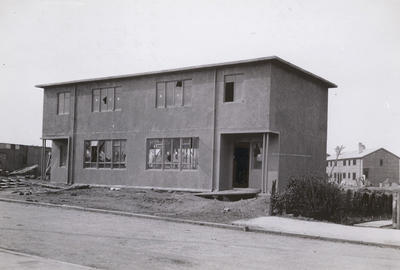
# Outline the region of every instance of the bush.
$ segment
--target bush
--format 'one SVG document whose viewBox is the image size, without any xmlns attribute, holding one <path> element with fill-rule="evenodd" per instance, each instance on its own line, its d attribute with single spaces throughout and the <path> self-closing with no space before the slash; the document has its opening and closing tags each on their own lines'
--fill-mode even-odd
<svg viewBox="0 0 400 270">
<path fill-rule="evenodd" d="M 319 220 L 324 220 L 342 223 L 351 223 L 355 216 L 360 220 L 367 218 L 371 219 L 380 216 L 390 216 L 392 209 L 391 205 L 393 197 L 377 191 L 371 192 L 367 190 L 361 191 L 344 190 L 334 183 L 330 183 L 327 179 L 310 177 L 294 178 L 290 179 L 289 183 L 286 189 L 281 195 L 274 192 L 271 194 L 270 215 L 292 214 L 295 216 L 301 216 L 308 217 Z"/>
</svg>

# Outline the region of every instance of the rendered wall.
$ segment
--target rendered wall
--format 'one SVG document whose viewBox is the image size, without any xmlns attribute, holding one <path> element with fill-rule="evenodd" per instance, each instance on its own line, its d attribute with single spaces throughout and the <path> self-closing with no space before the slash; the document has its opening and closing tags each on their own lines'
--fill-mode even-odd
<svg viewBox="0 0 400 270">
<path fill-rule="evenodd" d="M 216 181 L 216 189 L 226 189 L 232 187 L 232 172 L 233 152 L 234 142 L 228 139 L 224 142 L 224 138 L 228 138 L 229 134 L 263 133 L 267 132 L 269 128 L 270 64 L 268 63 L 259 63 L 257 64 L 219 68 L 217 72 L 216 91 L 216 115 L 215 130 L 216 142 L 215 147 L 216 155 L 214 176 Z M 224 79 L 226 75 L 231 75 L 234 74 L 242 74 L 243 80 L 241 88 L 235 91 L 236 98 L 234 102 L 224 102 Z M 251 187 L 255 187 L 255 181 L 250 182 Z"/>
<path fill-rule="evenodd" d="M 77 86 L 76 123 L 76 131 L 74 137 L 74 160 L 72 172 L 75 183 L 110 184 L 119 185 L 165 187 L 207 190 L 211 190 L 212 147 L 213 99 L 214 80 L 213 73 L 208 71 L 192 72 L 164 74 L 159 76 L 152 76 L 81 84 Z M 163 138 L 165 137 L 199 137 L 200 141 L 199 150 L 199 169 L 190 171 L 166 170 L 146 170 L 146 138 Z M 101 139 L 126 139 L 127 169 L 97 169 L 83 168 L 83 154 L 84 140 L 98 140 Z M 192 79 L 192 107 L 155 108 L 156 82 L 167 80 L 181 80 L 184 79 Z M 57 115 L 57 109 L 54 105 L 58 93 L 69 89 L 73 92 L 71 87 L 55 89 L 45 89 L 45 103 L 48 107 L 45 111 L 45 123 L 44 131 L 46 135 L 72 135 L 72 110 L 70 116 L 63 116 Z M 92 89 L 103 87 L 115 87 L 120 86 L 122 90 L 122 111 L 106 112 L 92 112 Z"/>
<path fill-rule="evenodd" d="M 310 79 L 270 62 L 255 63 L 170 73 L 114 80 L 109 80 L 46 88 L 44 97 L 43 137 L 60 136 L 67 136 L 71 138 L 71 175 L 75 183 L 110 184 L 136 186 L 144 186 L 206 190 L 230 188 L 227 181 L 233 172 L 223 165 L 230 159 L 230 150 L 226 150 L 221 139 L 222 134 L 280 132 L 275 144 L 283 155 L 279 155 L 279 187 L 289 176 L 312 172 L 324 173 L 325 169 L 327 112 L 327 89 Z M 168 170 L 146 170 L 146 139 L 165 137 L 199 137 L 199 169 L 190 171 Z M 83 154 L 84 140 L 98 140 L 101 139 L 126 139 L 127 169 L 91 169 L 83 168 Z M 161 81 L 178 80 L 192 79 L 192 107 L 155 108 L 156 82 Z M 92 112 L 92 90 L 101 87 L 122 87 L 122 111 L 106 112 Z M 223 103 L 224 75 L 242 74 L 243 78 L 242 86 L 236 93 L 238 98 L 233 102 Z M 57 93 L 71 91 L 71 103 L 75 100 L 76 91 L 76 108 L 71 104 L 69 115 L 57 115 Z M 72 125 L 75 117 L 76 123 Z M 306 158 L 298 156 L 310 156 Z"/>
<path fill-rule="evenodd" d="M 277 64 L 273 64 L 271 72 L 271 120 L 270 129 L 278 132 L 280 141 L 279 172 L 279 189 L 285 188 L 290 177 L 308 175 L 325 176 L 326 166 L 327 117 L 328 88 L 313 80 L 302 75 L 297 72 Z"/>
<path fill-rule="evenodd" d="M 383 149 L 381 149 L 363 158 L 363 168 L 369 168 L 368 179 L 372 185 L 377 186 L 382 182 L 388 179 L 390 183 L 399 183 L 399 158 L 387 151 Z M 383 164 L 384 165 L 380 166 L 380 162 L 381 158 L 383 160 Z"/>
</svg>

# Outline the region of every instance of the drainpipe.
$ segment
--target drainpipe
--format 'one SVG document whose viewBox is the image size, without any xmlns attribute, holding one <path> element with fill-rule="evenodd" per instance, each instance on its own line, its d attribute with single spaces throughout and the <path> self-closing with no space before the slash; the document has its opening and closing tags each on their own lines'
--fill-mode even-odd
<svg viewBox="0 0 400 270">
<path fill-rule="evenodd" d="M 212 173 L 211 190 L 213 191 L 217 189 L 215 186 L 216 184 L 215 166 L 216 156 L 215 158 L 216 152 L 216 148 L 215 150 L 216 144 L 216 111 L 217 87 L 217 69 L 215 69 L 214 74 L 214 86 L 213 111 L 213 136 L 212 141 L 213 139 L 212 146 Z"/>
<path fill-rule="evenodd" d="M 69 182 L 70 184 L 74 184 L 74 180 L 75 170 L 74 171 L 75 166 L 74 162 L 75 158 L 75 148 L 76 142 L 75 144 L 76 138 L 76 114 L 77 108 L 76 110 L 77 104 L 77 87 L 75 84 L 74 89 L 73 108 L 72 113 L 73 111 L 72 119 L 73 123 L 72 124 L 72 128 L 71 141 L 70 139 L 71 145 L 68 143 L 69 150 L 68 153 L 71 153 L 70 158 L 68 159 L 70 162 L 70 167 Z"/>
<path fill-rule="evenodd" d="M 41 156 L 41 180 L 45 180 L 46 164 L 45 152 L 46 146 L 46 140 L 44 139 L 42 139 L 42 143 Z"/>
<path fill-rule="evenodd" d="M 268 175 L 268 150 L 269 138 L 269 134 L 267 133 L 263 133 L 263 149 L 262 176 L 262 181 L 261 192 L 263 193 L 267 193 Z"/>
</svg>

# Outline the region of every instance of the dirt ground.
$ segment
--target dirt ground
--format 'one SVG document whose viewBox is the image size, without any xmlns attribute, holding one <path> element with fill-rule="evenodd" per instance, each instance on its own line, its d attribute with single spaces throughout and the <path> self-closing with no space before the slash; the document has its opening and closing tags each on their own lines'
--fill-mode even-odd
<svg viewBox="0 0 400 270">
<path fill-rule="evenodd" d="M 236 201 L 222 201 L 197 197 L 193 193 L 168 191 L 149 190 L 129 188 L 123 188 L 116 190 L 111 190 L 114 188 L 98 187 L 90 187 L 79 189 L 64 190 L 59 188 L 68 188 L 64 185 L 58 185 L 59 190 L 54 188 L 47 182 L 29 179 L 20 179 L 20 186 L 0 187 L 0 197 L 5 198 L 47 203 L 60 204 L 129 212 L 164 216 L 203 221 L 225 223 L 230 223 L 235 220 L 247 218 L 252 218 L 267 215 L 269 205 L 265 197 L 260 197 Z"/>
</svg>

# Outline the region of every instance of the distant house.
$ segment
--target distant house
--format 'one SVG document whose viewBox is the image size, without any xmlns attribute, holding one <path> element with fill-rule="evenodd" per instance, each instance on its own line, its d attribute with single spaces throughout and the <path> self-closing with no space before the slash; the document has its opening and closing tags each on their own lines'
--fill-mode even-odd
<svg viewBox="0 0 400 270">
<path fill-rule="evenodd" d="M 289 177 L 309 173 L 325 174 L 328 90 L 336 85 L 277 57 L 267 57 L 247 60 L 135 74 L 37 85 L 44 89 L 43 140 L 52 140 L 51 182 L 121 185 L 202 191 L 225 190 L 235 188 L 255 188 L 264 193 L 270 192 L 273 180 L 279 180 L 279 188 L 285 187 Z"/>
<path fill-rule="evenodd" d="M 378 186 L 382 183 L 400 183 L 400 158 L 396 155 L 383 148 L 367 149 L 360 147 L 359 151 L 341 153 L 337 161 L 334 155 L 327 158 L 327 166 L 326 171 L 329 176 L 340 183 L 349 183 L 360 180 L 365 181 L 374 186 Z"/>
<path fill-rule="evenodd" d="M 0 172 L 4 172 L 8 171 L 9 172 L 29 166 L 35 165 L 37 164 L 40 168 L 42 163 L 41 162 L 41 157 L 42 147 L 40 146 L 23 145 L 17 144 L 0 143 Z M 50 152 L 52 148 L 46 148 L 46 153 Z"/>
</svg>

